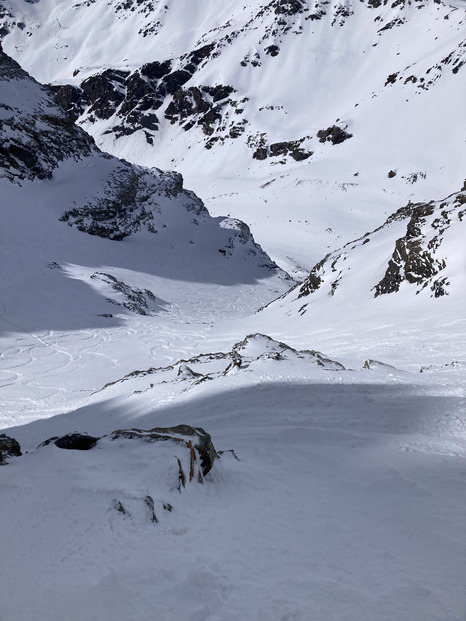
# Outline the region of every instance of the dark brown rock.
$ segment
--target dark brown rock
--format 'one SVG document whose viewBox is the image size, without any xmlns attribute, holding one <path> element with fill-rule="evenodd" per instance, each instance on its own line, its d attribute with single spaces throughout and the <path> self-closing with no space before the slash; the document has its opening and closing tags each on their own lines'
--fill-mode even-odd
<svg viewBox="0 0 466 621">
<path fill-rule="evenodd" d="M 8 436 L 4 434 L 0 434 L 0 465 L 5 465 L 9 457 L 22 455 L 19 443 L 15 439 Z"/>
</svg>

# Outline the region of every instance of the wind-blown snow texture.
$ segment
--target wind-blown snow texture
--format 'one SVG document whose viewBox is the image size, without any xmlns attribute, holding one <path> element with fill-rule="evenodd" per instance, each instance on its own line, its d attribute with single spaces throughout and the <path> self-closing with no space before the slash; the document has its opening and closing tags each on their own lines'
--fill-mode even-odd
<svg viewBox="0 0 466 621">
<path fill-rule="evenodd" d="M 0 372 L 2 433 L 20 442 L 22 456 L 0 438 L 0 530 L 0 617 L 14 621 L 162 620 L 347 621 L 463 621 L 465 617 L 466 346 L 465 154 L 465 2 L 412 1 L 311 2 L 303 0 L 273 0 L 242 3 L 192 0 L 80 2 L 43 0 L 20 2 L 0 1 L 4 53 L 0 52 Z M 180 446 L 125 439 L 114 430 L 172 427 L 181 424 L 201 427 L 211 434 L 218 456 L 211 471 L 183 486 L 178 477 L 194 464 Z M 64 450 L 44 440 L 76 432 L 102 439 L 88 451 Z"/>
</svg>

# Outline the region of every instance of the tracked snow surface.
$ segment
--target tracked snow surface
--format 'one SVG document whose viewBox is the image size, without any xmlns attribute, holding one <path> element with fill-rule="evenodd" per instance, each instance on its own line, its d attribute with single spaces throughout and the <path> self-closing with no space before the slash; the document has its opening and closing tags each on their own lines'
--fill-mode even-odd
<svg viewBox="0 0 466 621">
<path fill-rule="evenodd" d="M 2 2 L 0 68 L 0 531 L 0 620 L 26 621 L 179 621 L 463 621 L 466 617 L 466 289 L 465 80 L 465 10 L 463 1 L 320 2 L 273 0 L 242 3 L 190 0 L 188 8 L 178 0 Z"/>
</svg>

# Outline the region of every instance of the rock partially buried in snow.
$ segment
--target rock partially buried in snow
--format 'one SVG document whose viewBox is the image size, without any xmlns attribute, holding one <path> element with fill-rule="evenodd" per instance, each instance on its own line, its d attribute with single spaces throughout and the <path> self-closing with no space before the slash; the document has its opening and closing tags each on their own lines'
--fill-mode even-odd
<svg viewBox="0 0 466 621">
<path fill-rule="evenodd" d="M 7 465 L 7 458 L 13 456 L 22 456 L 19 443 L 15 439 L 8 436 L 4 434 L 0 434 L 0 465 Z"/>
<path fill-rule="evenodd" d="M 212 442 L 211 436 L 203 428 L 181 424 L 173 427 L 157 427 L 147 430 L 134 428 L 116 430 L 111 433 L 110 440 L 127 439 L 140 439 L 148 443 L 169 441 L 186 447 L 190 453 L 190 467 L 189 480 L 193 480 L 197 462 L 201 465 L 196 477 L 202 482 L 203 477 L 212 469 L 214 461 L 218 455 Z M 96 446 L 99 440 L 107 436 L 97 437 L 76 432 L 60 437 L 52 437 L 40 444 L 39 448 L 54 443 L 58 448 L 70 450 L 89 450 Z M 13 439 L 6 436 L 0 436 L 0 459 L 3 453 L 14 455 L 21 455 L 19 444 Z M 184 487 L 185 476 L 183 472 L 182 483 Z M 180 470 L 182 470 L 180 460 L 178 459 Z"/>
<path fill-rule="evenodd" d="M 54 437 L 50 438 L 41 444 L 40 446 L 46 446 L 53 442 L 58 448 L 70 450 L 89 450 L 94 447 L 100 438 L 98 437 L 91 436 L 87 434 L 75 433 L 71 433 L 61 437 Z"/>
<path fill-rule="evenodd" d="M 111 436 L 112 440 L 123 438 L 128 439 L 142 439 L 143 441 L 151 443 L 161 441 L 169 441 L 186 446 L 190 452 L 190 468 L 189 479 L 190 481 L 195 477 L 196 463 L 200 463 L 202 475 L 196 477 L 201 481 L 203 477 L 211 470 L 217 454 L 210 435 L 203 429 L 181 424 L 173 427 L 162 428 L 158 427 L 148 430 L 143 430 L 134 428 L 114 431 Z M 184 487 L 186 475 L 182 476 L 180 470 L 180 481 Z M 180 469 L 181 465 L 179 461 Z"/>
</svg>

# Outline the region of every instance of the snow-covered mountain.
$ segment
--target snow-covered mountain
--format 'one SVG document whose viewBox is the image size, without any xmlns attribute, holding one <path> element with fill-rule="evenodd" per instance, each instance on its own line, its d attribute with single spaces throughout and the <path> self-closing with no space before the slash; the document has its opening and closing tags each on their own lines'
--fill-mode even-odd
<svg viewBox="0 0 466 621">
<path fill-rule="evenodd" d="M 14 621 L 164 620 L 339 621 L 463 621 L 465 609 L 466 540 L 464 535 L 466 430 L 465 136 L 465 4 L 463 0 L 324 2 L 304 0 L 256 0 L 239 4 L 212 0 L 0 1 L 0 144 L 0 496 L 0 617 Z"/>
<path fill-rule="evenodd" d="M 330 249 L 373 228 L 403 204 L 442 198 L 462 186 L 464 179 L 465 128 L 460 121 L 465 93 L 465 2 L 381 1 L 326 2 L 259 0 L 245 4 L 191 1 L 188 8 L 176 0 L 141 2 L 41 2 L 3 3 L 5 49 L 40 81 L 66 86 L 60 90 L 61 99 L 102 148 L 136 163 L 181 171 L 189 186 L 201 195 L 210 211 L 220 216 L 228 213 L 247 222 L 270 255 L 284 267 L 303 275 Z M 283 247 L 281 231 L 294 243 Z"/>
<path fill-rule="evenodd" d="M 150 289 L 139 289 L 131 279 L 140 279 L 141 270 L 152 274 L 151 288 L 161 290 L 156 279 L 167 278 L 231 285 L 271 279 L 269 287 L 274 295 L 277 287 L 285 289 L 291 281 L 255 243 L 246 225 L 232 218 L 212 218 L 198 197 L 184 189 L 181 175 L 137 166 L 100 152 L 90 137 L 70 120 L 56 102 L 51 91 L 34 81 L 7 55 L 0 51 L 0 76 L 2 87 L 1 152 L 2 215 L 5 221 L 3 248 L 6 257 L 3 269 L 14 271 L 19 261 L 22 273 L 38 282 L 50 279 L 50 269 L 54 271 L 58 297 L 60 285 L 66 289 L 82 286 L 84 280 L 94 295 L 99 292 L 107 296 L 97 307 L 89 305 L 87 315 L 91 317 L 111 302 L 142 314 L 151 314 L 176 301 L 152 293 Z M 11 275 L 8 306 L 3 319 L 17 317 L 16 296 L 24 296 L 24 283 Z M 18 239 L 28 239 L 45 227 L 52 227 L 56 233 L 56 242 L 20 244 Z M 35 300 L 35 322 L 41 316 L 47 322 L 55 301 Z M 120 241 L 138 235 L 137 244 L 109 244 L 103 252 L 102 239 Z M 100 260 L 100 251 L 117 263 L 103 269 Z M 71 229 L 97 236 L 98 240 L 89 243 L 82 235 L 74 235 Z M 121 269 L 126 270 L 125 281 L 120 280 Z M 230 289 L 228 295 L 234 305 Z"/>
</svg>

